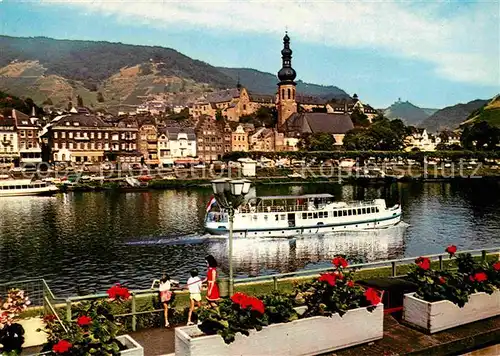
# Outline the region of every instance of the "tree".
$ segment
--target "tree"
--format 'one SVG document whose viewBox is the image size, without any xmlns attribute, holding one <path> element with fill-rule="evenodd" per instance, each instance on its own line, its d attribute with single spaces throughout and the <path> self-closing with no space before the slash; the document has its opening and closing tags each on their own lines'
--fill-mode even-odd
<svg viewBox="0 0 500 356">
<path fill-rule="evenodd" d="M 73 107 L 73 103 L 70 101 L 69 100 L 67 107 L 67 111 L 70 111 Z"/>
<path fill-rule="evenodd" d="M 332 134 L 320 132 L 316 133 L 312 133 L 301 138 L 300 144 L 300 148 L 307 151 L 332 151 L 334 148 L 335 140 Z"/>
<path fill-rule="evenodd" d="M 404 146 L 404 140 L 406 136 L 406 128 L 404 124 L 401 120 L 390 120 L 382 116 L 379 116 L 370 127 L 356 127 L 345 135 L 343 142 L 344 148 L 348 150 L 401 150 Z"/>
<path fill-rule="evenodd" d="M 77 95 L 77 106 L 79 107 L 83 107 L 84 105 L 82 97 L 79 95 Z"/>
<path fill-rule="evenodd" d="M 222 112 L 219 108 L 216 112 L 215 116 L 216 120 L 220 121 L 224 119 L 223 118 Z"/>
<path fill-rule="evenodd" d="M 101 103 L 105 101 L 103 94 L 99 91 L 97 94 L 97 101 Z"/>
<path fill-rule="evenodd" d="M 469 125 L 465 127 L 461 137 L 461 141 L 463 146 L 467 149 L 492 150 L 496 149 L 500 142 L 500 130 L 498 127 L 491 125 L 486 121 L 481 121 L 476 123 L 471 126 Z"/>
<path fill-rule="evenodd" d="M 355 108 L 351 114 L 350 116 L 354 126 L 357 127 L 366 127 L 370 125 L 370 121 L 368 120 L 368 116 L 358 108 Z"/>
</svg>

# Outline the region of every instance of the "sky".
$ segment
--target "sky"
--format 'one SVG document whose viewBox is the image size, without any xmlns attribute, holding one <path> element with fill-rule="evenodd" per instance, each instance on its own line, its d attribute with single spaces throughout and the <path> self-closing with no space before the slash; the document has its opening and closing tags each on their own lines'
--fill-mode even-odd
<svg viewBox="0 0 500 356">
<path fill-rule="evenodd" d="M 131 44 L 156 45 L 173 48 L 191 57 L 218 66 L 252 68 L 275 74 L 281 67 L 282 36 L 288 31 L 293 52 L 292 65 L 297 72 L 297 78 L 305 82 L 337 86 L 351 95 L 357 93 L 361 100 L 377 108 L 385 108 L 400 98 L 421 107 L 438 108 L 480 98 L 484 100 L 500 93 L 500 0 L 476 1 L 395 1 L 262 0 L 247 1 L 243 0 L 176 0 L 67 0 L 63 1 L 43 0 L 0 0 L 0 34 L 25 37 L 43 36 L 61 39 L 99 40 Z"/>
</svg>

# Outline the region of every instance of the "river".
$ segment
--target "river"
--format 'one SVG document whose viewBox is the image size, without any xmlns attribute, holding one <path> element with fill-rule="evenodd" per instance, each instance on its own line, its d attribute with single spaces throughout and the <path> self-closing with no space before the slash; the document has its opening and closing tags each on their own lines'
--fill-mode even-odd
<svg viewBox="0 0 500 356">
<path fill-rule="evenodd" d="M 205 270 L 204 256 L 211 253 L 220 261 L 222 274 L 227 270 L 227 245 L 224 239 L 208 237 L 202 230 L 206 204 L 212 194 L 209 188 L 187 190 L 171 190 L 128 193 L 111 192 L 59 194 L 53 197 L 22 197 L 0 198 L 0 282 L 44 277 L 57 295 L 63 296 L 104 291 L 113 283 L 120 282 L 131 288 L 148 288 L 154 278 L 160 277 L 163 271 L 182 281 L 187 279 L 189 270 L 194 267 Z M 386 199 L 389 205 L 401 202 L 403 206 L 403 220 L 409 225 L 376 232 L 349 233 L 292 239 L 248 239 L 234 240 L 234 263 L 236 276 L 252 276 L 328 266 L 331 259 L 336 253 L 345 253 L 354 261 L 369 261 L 442 252 L 447 245 L 454 244 L 461 249 L 475 249 L 500 245 L 500 183 L 480 180 L 458 182 L 434 183 L 411 182 L 372 186 L 327 184 L 314 184 L 301 186 L 279 185 L 260 185 L 254 195 L 273 195 L 315 193 L 331 193 L 338 200 Z"/>
</svg>

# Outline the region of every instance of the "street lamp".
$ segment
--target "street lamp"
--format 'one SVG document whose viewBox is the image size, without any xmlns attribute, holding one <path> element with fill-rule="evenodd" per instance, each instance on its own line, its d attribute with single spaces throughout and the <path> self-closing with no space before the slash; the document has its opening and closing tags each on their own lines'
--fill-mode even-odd
<svg viewBox="0 0 500 356">
<path fill-rule="evenodd" d="M 233 295 L 234 290 L 233 267 L 232 259 L 233 251 L 233 226 L 235 209 L 236 209 L 243 203 L 245 195 L 249 192 L 251 184 L 249 180 L 240 179 L 238 180 L 222 179 L 212 180 L 212 188 L 218 205 L 229 213 L 229 230 L 228 249 L 229 271 L 229 296 Z"/>
</svg>

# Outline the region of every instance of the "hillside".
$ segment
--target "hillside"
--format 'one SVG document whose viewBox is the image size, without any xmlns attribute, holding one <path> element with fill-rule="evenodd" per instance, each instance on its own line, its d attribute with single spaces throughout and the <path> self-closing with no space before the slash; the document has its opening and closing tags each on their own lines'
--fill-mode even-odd
<svg viewBox="0 0 500 356">
<path fill-rule="evenodd" d="M 39 104 L 49 99 L 57 106 L 67 106 L 69 101 L 75 102 L 77 94 L 83 98 L 85 105 L 99 107 L 114 107 L 140 104 L 148 95 L 161 94 L 169 103 L 182 104 L 195 100 L 205 92 L 235 87 L 239 73 L 241 83 L 252 92 L 266 94 L 275 94 L 277 78 L 272 74 L 249 69 L 218 68 L 199 60 L 194 60 L 172 49 L 155 46 L 144 46 L 96 41 L 58 40 L 44 37 L 24 38 L 0 36 L 0 47 L 2 51 L 0 58 L 0 89 L 21 97 L 29 97 Z M 308 95 L 320 96 L 328 98 L 347 96 L 345 92 L 335 86 L 323 86 L 299 82 L 299 92 Z M 104 101 L 97 102 L 98 92 L 103 95 Z"/>
<path fill-rule="evenodd" d="M 276 91 L 278 80 L 275 74 L 268 73 L 246 68 L 232 68 L 218 67 L 217 69 L 236 82 L 239 80 L 241 84 L 248 88 L 249 90 L 257 93 L 270 94 L 274 94 Z M 329 100 L 333 98 L 348 98 L 349 96 L 345 91 L 335 86 L 325 86 L 314 84 L 305 83 L 299 80 L 297 82 L 297 91 L 311 96 L 317 96 Z"/>
<path fill-rule="evenodd" d="M 419 126 L 426 129 L 430 132 L 435 132 L 445 130 L 445 129 L 454 130 L 474 112 L 485 105 L 489 101 L 477 99 L 464 104 L 463 102 L 455 105 L 446 107 L 436 112 L 425 120 L 421 122 Z"/>
<path fill-rule="evenodd" d="M 459 125 L 462 126 L 467 125 L 482 121 L 486 121 L 492 126 L 500 127 L 500 96 L 499 94 L 469 115 L 469 118 Z"/>
<path fill-rule="evenodd" d="M 399 100 L 391 105 L 391 106 L 384 110 L 384 115 L 391 119 L 401 119 L 405 124 L 410 125 L 418 125 L 422 121 L 430 115 L 424 110 L 430 111 L 435 109 L 423 109 L 418 107 L 407 101 L 404 102 Z"/>
</svg>

